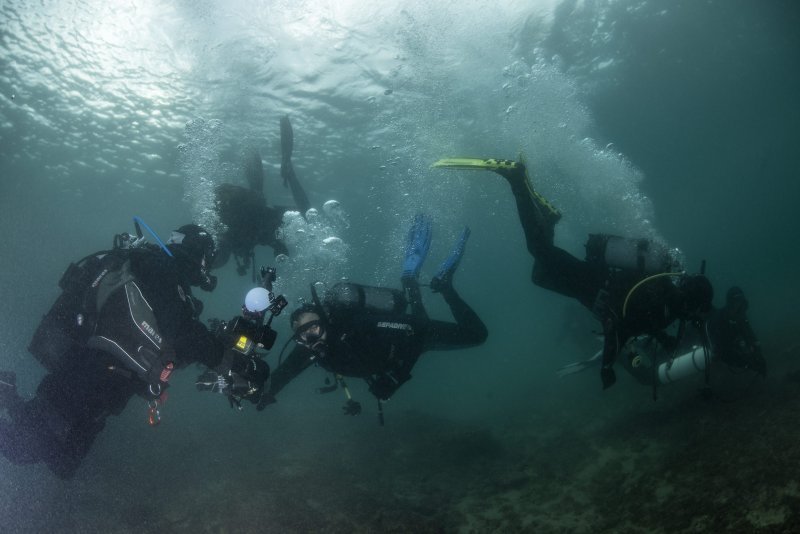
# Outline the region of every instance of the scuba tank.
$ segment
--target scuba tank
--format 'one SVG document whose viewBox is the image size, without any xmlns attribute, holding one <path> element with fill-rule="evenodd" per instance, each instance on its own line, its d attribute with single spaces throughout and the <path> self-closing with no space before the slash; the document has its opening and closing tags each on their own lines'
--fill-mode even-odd
<svg viewBox="0 0 800 534">
<path fill-rule="evenodd" d="M 607 234 L 590 234 L 586 244 L 586 261 L 604 267 L 638 272 L 643 275 L 649 275 L 672 270 L 675 263 L 668 248 L 663 244 L 647 239 L 626 238 Z"/>
<path fill-rule="evenodd" d="M 695 345 L 687 352 L 676 357 L 670 361 L 663 362 L 658 366 L 657 373 L 659 383 L 665 385 L 692 375 L 705 372 L 707 361 L 706 352 L 702 346 Z"/>
<path fill-rule="evenodd" d="M 685 349 L 682 353 L 670 359 L 661 344 L 647 334 L 632 339 L 627 342 L 620 353 L 620 357 L 626 365 L 631 373 L 640 383 L 653 385 L 655 379 L 659 385 L 666 385 L 683 379 L 689 376 L 705 373 L 710 357 L 702 345 L 694 344 Z M 653 365 L 657 366 L 655 371 Z"/>
<path fill-rule="evenodd" d="M 335 309 L 362 310 L 379 313 L 403 313 L 407 306 L 407 302 L 402 292 L 395 289 L 362 285 L 350 282 L 339 282 L 326 292 L 323 300 L 324 305 Z"/>
<path fill-rule="evenodd" d="M 97 299 L 100 285 L 108 275 L 118 274 L 128 255 L 115 249 L 90 255 L 68 266 L 58 283 L 62 291 L 51 308 L 41 321 L 27 349 L 49 371 L 54 371 L 60 367 L 65 356 L 85 346 L 96 325 Z"/>
</svg>

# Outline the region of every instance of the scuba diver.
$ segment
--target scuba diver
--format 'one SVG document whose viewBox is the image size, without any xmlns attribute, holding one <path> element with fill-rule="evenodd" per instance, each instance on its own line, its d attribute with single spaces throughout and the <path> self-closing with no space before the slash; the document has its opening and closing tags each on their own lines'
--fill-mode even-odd
<svg viewBox="0 0 800 534">
<path fill-rule="evenodd" d="M 431 291 L 442 294 L 455 319 L 455 323 L 430 319 L 423 305 L 418 278 L 431 242 L 431 218 L 417 214 L 408 235 L 402 277 L 403 290 L 367 286 L 346 282 L 335 284 L 320 301 L 312 284 L 313 304 L 304 304 L 292 313 L 290 319 L 296 345 L 286 360 L 274 370 L 269 389 L 258 409 L 276 401 L 274 396 L 305 369 L 315 364 L 334 374 L 337 383 L 319 392 L 333 391 L 341 383 L 348 400 L 343 409 L 346 415 L 355 415 L 361 412 L 361 405 L 351 398 L 343 376 L 363 378 L 367 382 L 370 392 L 378 399 L 379 417 L 382 424 L 382 401 L 388 400 L 400 386 L 411 378 L 411 370 L 422 353 L 431 350 L 454 350 L 476 346 L 485 342 L 488 332 L 482 320 L 461 298 L 452 285 L 452 279 L 462 257 L 470 231 L 465 228 L 452 251 L 430 282 Z"/>
<path fill-rule="evenodd" d="M 277 231 L 281 225 L 285 212 L 297 209 L 304 217 L 310 206 L 310 202 L 295 173 L 291 159 L 293 148 L 293 131 L 288 116 L 283 116 L 280 121 L 282 159 L 280 172 L 284 185 L 290 187 L 296 208 L 273 206 L 267 204 L 263 191 L 264 173 L 261 155 L 257 152 L 251 155 L 245 166 L 245 173 L 249 188 L 229 184 L 222 184 L 216 188 L 216 208 L 220 221 L 228 228 L 220 237 L 220 242 L 213 268 L 222 267 L 232 254 L 237 264 L 237 273 L 243 276 L 253 261 L 254 249 L 256 245 L 265 245 L 273 248 L 275 256 L 289 254 L 286 244 L 278 238 Z M 255 270 L 252 275 L 255 281 Z"/>
<path fill-rule="evenodd" d="M 613 366 L 620 351 L 630 339 L 645 335 L 653 338 L 670 353 L 674 353 L 687 323 L 701 324 L 712 308 L 713 290 L 711 283 L 703 274 L 689 275 L 679 270 L 676 261 L 664 245 L 647 239 L 635 239 L 603 234 L 591 234 L 586 244 L 586 258 L 581 260 L 553 245 L 555 224 L 560 220 L 561 213 L 533 188 L 524 162 L 496 159 L 451 158 L 439 160 L 432 165 L 437 168 L 493 171 L 508 180 L 515 199 L 528 250 L 534 259 L 532 274 L 533 284 L 575 299 L 592 312 L 601 323 L 604 341 L 602 352 L 598 355 L 603 389 L 611 386 L 617 381 Z M 677 321 L 679 331 L 673 337 L 666 330 Z"/>
<path fill-rule="evenodd" d="M 0 372 L 0 409 L 5 409 L 10 420 L 0 419 L 0 452 L 12 463 L 25 464 L 44 462 L 58 477 L 71 479 L 110 415 L 120 415 L 133 395 L 139 395 L 148 401 L 148 422 L 157 426 L 171 374 L 193 362 L 218 370 L 230 394 L 258 403 L 270 370 L 262 360 L 233 352 L 198 320 L 203 303 L 192 295 L 191 286 L 212 292 L 217 280 L 207 272 L 215 251 L 212 236 L 196 224 L 187 224 L 173 231 L 166 245 L 139 217 L 134 218 L 138 235 L 116 234 L 113 249 L 95 253 L 69 265 L 59 282 L 62 292 L 36 330 L 28 349 L 48 371 L 31 400 L 22 399 L 16 391 L 16 375 L 12 372 Z M 159 242 L 158 246 L 145 243 L 140 224 Z"/>
<path fill-rule="evenodd" d="M 715 358 L 733 367 L 750 369 L 765 378 L 767 370 L 766 362 L 763 356 L 760 343 L 755 334 L 749 322 L 747 315 L 749 304 L 742 289 L 737 286 L 733 286 L 727 291 L 725 307 L 713 311 L 706 324 L 706 329 L 711 351 Z"/>
<path fill-rule="evenodd" d="M 656 387 L 670 384 L 693 375 L 704 374 L 707 382 L 711 366 L 727 365 L 733 373 L 752 372 L 754 380 L 757 376 L 766 377 L 767 368 L 760 344 L 746 316 L 748 303 L 741 288 L 734 286 L 727 291 L 725 307 L 713 309 L 705 323 L 694 324 L 690 323 L 674 349 L 670 351 L 652 336 L 642 335 L 630 339 L 620 351 L 620 362 L 639 383 Z M 564 366 L 558 371 L 559 377 L 573 374 L 601 363 L 602 351 L 598 351 L 592 358 Z M 710 393 L 707 383 L 704 393 Z"/>
</svg>

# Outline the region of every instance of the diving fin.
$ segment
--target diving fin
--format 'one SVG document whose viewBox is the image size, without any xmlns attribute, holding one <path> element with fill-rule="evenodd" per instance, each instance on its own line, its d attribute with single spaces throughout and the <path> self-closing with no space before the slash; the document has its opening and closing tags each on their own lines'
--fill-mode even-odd
<svg viewBox="0 0 800 534">
<path fill-rule="evenodd" d="M 512 160 L 497 159 L 491 158 L 487 159 L 471 158 L 445 158 L 437 161 L 431 166 L 435 168 L 442 168 L 468 170 L 489 170 L 493 171 L 502 170 L 513 170 L 518 168 L 519 164 Z"/>
<path fill-rule="evenodd" d="M 520 155 L 520 161 L 491 158 L 486 159 L 474 158 L 446 158 L 436 161 L 431 167 L 436 168 L 467 170 L 487 170 L 495 172 L 507 179 L 514 186 L 523 183 L 531 198 L 538 207 L 545 221 L 553 226 L 561 217 L 561 213 L 545 198 L 533 188 L 524 161 Z"/>
<path fill-rule="evenodd" d="M 583 371 L 590 367 L 596 366 L 602 364 L 602 349 L 594 354 L 591 358 L 586 360 L 569 364 L 562 367 L 557 370 L 557 374 L 560 378 Z"/>
<path fill-rule="evenodd" d="M 467 241 L 471 232 L 469 227 L 465 227 L 458 239 L 452 251 L 442 264 L 439 269 L 430 282 L 430 287 L 433 292 L 439 292 L 444 288 L 452 285 L 452 277 L 458 266 L 463 255 Z"/>
<path fill-rule="evenodd" d="M 284 187 L 288 185 L 289 179 L 293 177 L 294 173 L 291 160 L 293 149 L 293 130 L 288 116 L 282 116 L 280 120 L 281 146 L 281 152 L 282 156 L 281 163 L 281 175 L 284 180 Z"/>
<path fill-rule="evenodd" d="M 408 233 L 404 256 L 403 269 L 402 278 L 417 279 L 421 268 L 428 254 L 431 242 L 432 234 L 432 220 L 430 216 L 420 213 L 415 216 Z"/>
<path fill-rule="evenodd" d="M 283 185 L 290 188 L 296 207 L 304 216 L 311 207 L 311 205 L 307 195 L 296 176 L 291 159 L 293 150 L 294 137 L 293 130 L 289 117 L 286 115 L 280 118 L 281 146 L 281 161 L 280 174 L 283 179 Z"/>
</svg>

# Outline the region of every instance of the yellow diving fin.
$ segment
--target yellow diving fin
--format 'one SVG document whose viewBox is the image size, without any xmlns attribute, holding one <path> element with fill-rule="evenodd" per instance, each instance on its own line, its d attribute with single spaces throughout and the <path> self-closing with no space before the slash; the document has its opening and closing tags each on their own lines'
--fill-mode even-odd
<svg viewBox="0 0 800 534">
<path fill-rule="evenodd" d="M 496 170 L 507 169 L 509 170 L 518 168 L 518 163 L 512 160 L 498 159 L 491 158 L 487 159 L 473 158 L 444 158 L 435 162 L 431 167 L 438 168 L 458 169 L 467 170 Z"/>
<path fill-rule="evenodd" d="M 490 158 L 489 159 L 473 158 L 447 158 L 441 159 L 433 163 L 432 167 L 437 168 L 467 170 L 485 170 L 498 172 L 504 176 L 509 177 L 510 176 L 502 171 L 512 171 L 522 168 L 524 171 L 524 182 L 529 194 L 535 203 L 539 207 L 546 219 L 554 223 L 561 218 L 561 213 L 545 198 L 539 193 L 533 189 L 522 155 L 520 155 L 520 161 Z"/>
</svg>

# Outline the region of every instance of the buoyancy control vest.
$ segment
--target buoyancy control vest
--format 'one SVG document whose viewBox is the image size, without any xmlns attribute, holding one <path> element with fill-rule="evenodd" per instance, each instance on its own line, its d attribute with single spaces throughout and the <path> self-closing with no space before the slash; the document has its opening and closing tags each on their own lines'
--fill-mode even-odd
<svg viewBox="0 0 800 534">
<path fill-rule="evenodd" d="M 63 291 L 37 328 L 28 350 L 51 372 L 65 365 L 70 365 L 69 357 L 84 348 L 104 351 L 114 356 L 125 370 L 135 375 L 148 384 L 150 394 L 158 396 L 167 383 L 175 364 L 174 351 L 161 334 L 153 311 L 143 294 L 131 270 L 130 250 L 118 249 L 91 255 L 69 266 L 58 283 Z"/>
</svg>

